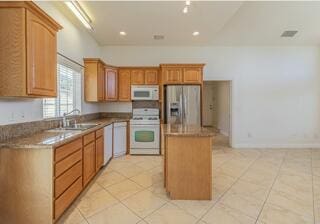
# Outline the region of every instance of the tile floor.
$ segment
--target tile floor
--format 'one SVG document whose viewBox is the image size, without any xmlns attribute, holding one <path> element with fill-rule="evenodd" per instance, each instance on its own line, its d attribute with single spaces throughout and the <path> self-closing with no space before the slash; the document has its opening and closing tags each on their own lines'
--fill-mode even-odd
<svg viewBox="0 0 320 224">
<path fill-rule="evenodd" d="M 171 200 L 167 197 L 163 187 L 162 156 L 126 156 L 112 160 L 108 166 L 102 170 L 61 219 L 58 223 L 73 224 L 129 224 L 133 223 L 146 224 L 190 224 L 194 223 L 205 224 L 304 224 L 320 224 L 320 150 L 302 149 L 247 149 L 235 150 L 222 145 L 215 145 L 213 152 L 213 187 L 214 197 L 212 201 L 189 201 Z"/>
</svg>

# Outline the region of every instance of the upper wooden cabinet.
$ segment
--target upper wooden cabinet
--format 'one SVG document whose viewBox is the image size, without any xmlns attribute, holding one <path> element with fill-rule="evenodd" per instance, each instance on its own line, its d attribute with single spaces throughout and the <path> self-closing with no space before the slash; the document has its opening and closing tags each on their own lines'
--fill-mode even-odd
<svg viewBox="0 0 320 224">
<path fill-rule="evenodd" d="M 118 81 L 117 69 L 115 68 L 107 67 L 105 70 L 105 95 L 104 100 L 109 101 L 116 101 L 118 98 Z"/>
<path fill-rule="evenodd" d="M 131 71 L 128 69 L 119 69 L 118 76 L 118 100 L 121 101 L 131 101 Z"/>
<path fill-rule="evenodd" d="M 143 69 L 132 69 L 131 72 L 131 84 L 134 85 L 143 85 L 145 82 L 145 73 Z"/>
<path fill-rule="evenodd" d="M 158 69 L 146 69 L 145 72 L 145 84 L 148 85 L 158 85 L 159 81 L 158 80 Z"/>
<path fill-rule="evenodd" d="M 87 58 L 84 61 L 85 68 L 84 71 L 84 92 L 85 100 L 89 102 L 97 102 L 102 101 L 104 100 L 105 92 L 105 66 L 104 62 L 99 59 Z"/>
<path fill-rule="evenodd" d="M 55 97 L 57 94 L 57 57 L 56 34 L 62 27 L 57 23 L 35 4 L 32 2 L 0 2 L 0 47 L 1 51 L 0 58 L 0 96 L 5 97 Z"/>
<path fill-rule="evenodd" d="M 162 83 L 165 84 L 202 84 L 203 80 L 203 68 L 204 64 L 162 64 L 164 65 L 160 65 L 161 69 L 162 79 Z"/>
</svg>

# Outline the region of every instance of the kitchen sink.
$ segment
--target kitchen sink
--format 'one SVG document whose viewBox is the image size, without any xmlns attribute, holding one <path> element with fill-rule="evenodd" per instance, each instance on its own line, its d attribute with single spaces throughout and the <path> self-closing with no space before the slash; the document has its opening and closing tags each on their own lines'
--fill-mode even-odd
<svg viewBox="0 0 320 224">
<path fill-rule="evenodd" d="M 75 131 L 81 131 L 96 127 L 99 124 L 75 124 L 71 125 L 64 127 L 57 128 L 49 130 L 47 131 L 52 132 L 58 132 Z"/>
</svg>

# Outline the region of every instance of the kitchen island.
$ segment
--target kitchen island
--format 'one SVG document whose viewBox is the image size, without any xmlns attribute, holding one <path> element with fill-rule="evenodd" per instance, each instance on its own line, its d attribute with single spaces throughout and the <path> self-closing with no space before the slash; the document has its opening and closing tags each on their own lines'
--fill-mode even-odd
<svg viewBox="0 0 320 224">
<path fill-rule="evenodd" d="M 212 200 L 212 146 L 214 133 L 207 129 L 199 126 L 189 125 L 163 124 L 161 128 L 161 133 L 164 158 L 164 184 L 167 192 L 172 200 Z"/>
</svg>

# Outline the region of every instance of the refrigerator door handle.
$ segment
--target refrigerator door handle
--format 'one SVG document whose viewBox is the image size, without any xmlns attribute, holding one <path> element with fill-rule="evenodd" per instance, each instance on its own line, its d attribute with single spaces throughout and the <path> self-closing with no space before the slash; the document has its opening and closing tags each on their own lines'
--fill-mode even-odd
<svg viewBox="0 0 320 224">
<path fill-rule="evenodd" d="M 187 109 L 188 107 L 187 102 L 187 98 L 184 94 L 184 111 L 183 109 L 184 113 L 184 123 L 186 121 L 187 113 Z"/>
<path fill-rule="evenodd" d="M 183 109 L 183 98 L 182 94 L 180 94 L 179 99 L 180 108 L 178 109 L 180 109 L 179 114 L 180 122 L 183 123 L 183 112 L 184 114 Z"/>
</svg>

